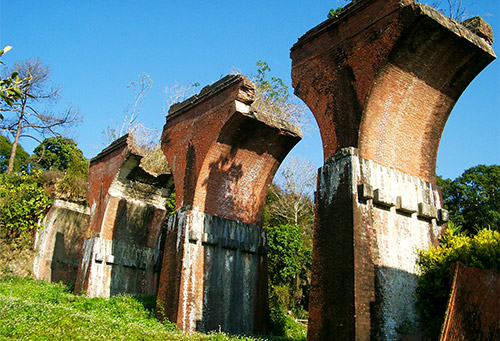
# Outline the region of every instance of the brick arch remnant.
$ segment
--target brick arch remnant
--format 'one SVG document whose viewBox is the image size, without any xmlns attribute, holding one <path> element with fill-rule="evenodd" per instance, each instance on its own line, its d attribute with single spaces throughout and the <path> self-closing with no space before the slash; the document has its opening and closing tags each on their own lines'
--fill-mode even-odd
<svg viewBox="0 0 500 341">
<path fill-rule="evenodd" d="M 432 8 L 406 0 L 358 0 L 348 5 L 337 15 L 307 32 L 291 49 L 293 85 L 296 93 L 311 109 L 318 123 L 323 143 L 325 164 L 319 171 L 308 339 L 396 339 L 405 321 L 419 321 L 413 295 L 416 284 L 416 251 L 436 242 L 448 214 L 443 208 L 435 177 L 436 157 L 442 132 L 451 110 L 461 94 L 477 74 L 496 57 L 487 41 L 456 21 L 446 18 Z"/>
<path fill-rule="evenodd" d="M 281 162 L 291 149 L 301 139 L 301 131 L 290 124 L 271 115 L 257 112 L 251 107 L 255 94 L 255 85 L 243 75 L 229 75 L 204 89 L 198 94 L 181 103 L 173 105 L 169 112 L 162 138 L 162 148 L 172 169 L 176 191 L 176 212 L 169 220 L 163 264 L 158 294 L 157 316 L 166 316 L 184 331 L 198 331 L 220 330 L 237 334 L 250 334 L 263 332 L 267 318 L 267 280 L 265 235 L 261 227 L 265 199 L 272 179 Z"/>
<path fill-rule="evenodd" d="M 107 297 L 119 294 L 155 295 L 157 291 L 162 252 L 160 239 L 166 213 L 165 205 L 173 187 L 172 175 L 166 169 L 164 174 L 156 174 L 141 163 L 145 156 L 142 150 L 134 142 L 133 135 L 127 134 L 115 141 L 90 161 L 87 195 L 90 208 L 90 220 L 86 232 L 86 239 L 83 245 L 83 253 L 79 266 L 75 286 L 75 293 L 85 292 L 89 297 Z"/>
</svg>

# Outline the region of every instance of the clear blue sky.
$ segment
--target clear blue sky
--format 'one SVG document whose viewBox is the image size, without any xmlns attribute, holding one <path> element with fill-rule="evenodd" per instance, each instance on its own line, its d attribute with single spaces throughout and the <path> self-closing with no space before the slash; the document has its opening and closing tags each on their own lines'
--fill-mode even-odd
<svg viewBox="0 0 500 341">
<path fill-rule="evenodd" d="M 73 137 L 88 158 L 95 156 L 104 146 L 102 130 L 120 122 L 126 108 L 133 100 L 133 92 L 126 86 L 143 72 L 149 74 L 154 82 L 144 101 L 140 120 L 151 128 L 161 129 L 165 121 L 165 102 L 164 88 L 175 83 L 188 84 L 199 82 L 202 86 L 212 83 L 232 70 L 239 69 L 245 76 L 256 73 L 256 60 L 266 61 L 272 69 L 271 75 L 281 78 L 291 87 L 289 50 L 299 37 L 325 19 L 330 8 L 336 8 L 345 2 L 337 0 L 329 1 L 159 1 L 102 1 L 80 1 L 54 0 L 50 1 L 0 0 L 0 46 L 12 45 L 13 49 L 2 60 L 11 65 L 18 60 L 40 57 L 52 70 L 52 79 L 62 87 L 61 107 L 69 103 L 79 108 L 85 116 L 82 124 L 74 129 Z M 437 173 L 454 179 L 465 169 L 478 164 L 500 164 L 500 63 L 498 59 L 488 66 L 472 83 L 462 96 L 453 111 L 444 132 L 439 152 Z M 483 16 L 500 40 L 500 0 L 475 0 L 469 9 L 470 14 Z M 294 149 L 293 154 L 308 156 L 319 168 L 323 157 L 319 134 L 314 130 Z M 29 153 L 36 144 L 22 140 L 22 144 Z"/>
</svg>

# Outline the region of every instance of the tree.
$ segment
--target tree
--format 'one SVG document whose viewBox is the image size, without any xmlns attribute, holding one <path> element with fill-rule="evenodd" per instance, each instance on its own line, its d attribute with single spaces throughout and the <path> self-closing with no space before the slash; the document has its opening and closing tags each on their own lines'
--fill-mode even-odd
<svg viewBox="0 0 500 341">
<path fill-rule="evenodd" d="M 268 74 L 271 70 L 267 63 L 260 60 L 256 64 L 258 68 L 257 75 L 253 77 L 256 87 L 255 102 L 251 105 L 258 111 L 268 113 L 288 121 L 306 131 L 311 120 L 308 115 L 308 109 L 306 105 L 295 97 L 291 95 L 287 87 L 281 78 L 274 77 L 268 78 Z"/>
<path fill-rule="evenodd" d="M 312 236 L 314 217 L 314 204 L 311 198 L 316 178 L 314 166 L 304 158 L 292 157 L 284 166 L 278 177 L 278 181 L 272 184 L 266 202 L 264 222 L 269 247 L 268 258 L 268 269 L 270 281 L 270 300 L 271 310 L 275 319 L 284 311 L 293 311 L 295 315 L 304 318 L 308 307 L 309 288 L 311 271 L 312 249 Z"/>
<path fill-rule="evenodd" d="M 20 93 L 20 100 L 11 104 L 5 102 L 2 111 L 12 113 L 11 118 L 2 122 L 1 129 L 13 135 L 14 139 L 7 172 L 9 174 L 13 171 L 16 152 L 20 137 L 28 137 L 40 141 L 32 134 L 37 134 L 38 136 L 57 135 L 59 129 L 66 128 L 79 122 L 80 116 L 78 111 L 71 107 L 59 114 L 55 114 L 49 111 L 41 111 L 41 107 L 40 103 L 53 104 L 59 100 L 59 88 L 51 86 L 50 81 L 50 69 L 46 66 L 38 59 L 34 60 L 27 60 L 14 64 L 12 72 L 17 74 L 21 80 L 21 87 L 24 91 Z"/>
<path fill-rule="evenodd" d="M 78 148 L 76 143 L 71 139 L 58 136 L 43 139 L 43 142 L 34 149 L 34 153 L 32 157 L 33 163 L 46 172 L 44 172 L 43 176 L 50 187 L 53 181 L 57 196 L 75 200 L 86 200 L 86 187 L 88 175 L 89 164 L 83 155 L 82 151 Z"/>
<path fill-rule="evenodd" d="M 483 165 L 479 165 L 466 170 L 460 177 L 453 180 L 448 179 L 444 180 L 438 177 L 438 185 L 441 186 L 444 205 L 450 212 L 450 218 L 453 223 L 461 226 L 463 230 L 471 234 L 475 234 L 478 229 L 486 227 L 500 231 L 500 165 L 494 165 L 489 166 Z"/>
<path fill-rule="evenodd" d="M 5 173 L 7 170 L 10 157 L 12 149 L 12 144 L 8 138 L 0 134 L 0 173 Z M 17 172 L 18 171 L 25 171 L 28 169 L 28 165 L 30 158 L 29 154 L 25 152 L 23 148 L 19 144 L 14 163 L 14 167 L 13 170 Z"/>
<path fill-rule="evenodd" d="M 86 161 L 81 150 L 78 148 L 76 143 L 71 139 L 59 136 L 45 138 L 34 150 L 34 155 L 33 156 L 38 166 L 44 170 L 56 170 L 64 171 L 66 170 L 75 163 L 86 164 Z"/>
<path fill-rule="evenodd" d="M 292 310 L 297 315 L 303 315 L 303 312 L 307 310 L 310 278 L 310 272 L 312 257 L 312 250 L 305 246 L 298 226 L 293 225 L 266 226 L 266 234 L 269 248 L 268 257 L 268 268 L 270 283 L 270 293 L 271 305 L 275 308 L 281 310 Z"/>
<path fill-rule="evenodd" d="M 0 239 L 10 244 L 17 244 L 32 241 L 33 232 L 38 226 L 39 222 L 42 218 L 51 204 L 50 198 L 39 184 L 40 171 L 36 171 L 31 174 L 24 173 L 11 175 L 5 174 L 0 174 Z"/>
<path fill-rule="evenodd" d="M 417 2 L 426 2 L 430 6 L 436 9 L 442 14 L 451 18 L 455 20 L 463 20 L 467 14 L 465 5 L 463 0 L 435 0 L 429 1 L 431 0 L 421 1 L 417 0 Z M 473 1 L 469 1 L 469 3 L 473 4 Z"/>
<path fill-rule="evenodd" d="M 268 226 L 285 225 L 295 225 L 299 227 L 305 243 L 308 247 L 312 247 L 312 231 L 314 220 L 314 203 L 312 199 L 312 194 L 316 184 L 316 175 L 315 166 L 309 161 L 302 157 L 291 157 L 284 165 L 278 177 L 278 183 L 273 183 L 268 194 L 265 211 L 264 225 Z"/>
<path fill-rule="evenodd" d="M 128 133 L 133 134 L 134 142 L 146 152 L 154 149 L 159 140 L 162 131 L 148 128 L 138 120 L 142 107 L 142 102 L 148 91 L 152 86 L 153 81 L 148 74 L 143 73 L 138 76 L 140 80 L 131 82 L 126 86 L 134 91 L 134 100 L 132 104 L 128 104 L 125 110 L 122 123 L 114 127 L 107 127 L 103 132 L 106 143 L 110 143 Z"/>
</svg>

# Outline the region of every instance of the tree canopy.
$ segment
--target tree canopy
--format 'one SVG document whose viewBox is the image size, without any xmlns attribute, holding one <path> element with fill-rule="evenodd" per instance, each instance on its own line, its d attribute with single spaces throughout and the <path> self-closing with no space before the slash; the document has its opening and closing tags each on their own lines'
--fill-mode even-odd
<svg viewBox="0 0 500 341">
<path fill-rule="evenodd" d="M 33 163 L 39 168 L 45 171 L 43 176 L 49 187 L 54 185 L 56 194 L 60 197 L 81 201 L 86 201 L 86 189 L 88 174 L 89 164 L 83 155 L 82 151 L 78 148 L 76 143 L 71 139 L 59 136 L 43 139 L 43 142 L 34 149 L 34 153 L 32 157 Z"/>
<path fill-rule="evenodd" d="M 442 190 L 444 206 L 450 211 L 450 218 L 454 224 L 461 226 L 463 230 L 471 234 L 475 234 L 479 229 L 486 228 L 490 228 L 500 231 L 500 165 L 494 165 L 488 166 L 484 165 L 478 165 L 467 170 L 459 177 L 454 180 L 438 178 L 438 184 Z"/>
<path fill-rule="evenodd" d="M 82 164 L 86 164 L 86 160 L 83 155 L 82 151 L 78 148 L 76 143 L 71 139 L 60 136 L 45 138 L 34 150 L 34 154 L 35 162 L 37 162 L 38 166 L 44 170 L 57 170 L 64 171 L 71 167 L 74 163 Z"/>
</svg>

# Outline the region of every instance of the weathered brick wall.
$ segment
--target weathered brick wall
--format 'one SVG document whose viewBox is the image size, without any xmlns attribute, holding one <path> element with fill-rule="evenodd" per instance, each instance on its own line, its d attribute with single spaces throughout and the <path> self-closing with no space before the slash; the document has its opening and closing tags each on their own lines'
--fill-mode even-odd
<svg viewBox="0 0 500 341">
<path fill-rule="evenodd" d="M 437 221 L 445 221 L 446 212 L 440 209 L 440 196 L 435 184 L 436 158 L 442 131 L 455 102 L 474 77 L 495 58 L 488 36 L 479 36 L 460 24 L 443 16 L 428 6 L 416 4 L 411 0 L 360 0 L 350 4 L 338 15 L 322 23 L 305 34 L 291 49 L 293 85 L 296 93 L 311 109 L 318 123 L 323 142 L 325 165 L 320 171 L 318 190 L 308 337 L 312 340 L 329 339 L 394 339 L 398 337 L 396 330 L 405 320 L 418 321 L 412 294 L 415 287 L 415 250 L 435 243 L 442 227 Z M 358 189 L 366 196 L 360 202 Z"/>
<path fill-rule="evenodd" d="M 79 263 L 81 259 L 83 251 L 83 245 L 86 238 L 89 220 L 89 209 L 79 204 L 58 199 L 57 198 L 42 222 L 43 228 L 37 231 L 35 243 L 36 256 L 34 260 L 33 273 L 36 278 L 54 282 L 62 281 L 66 283 L 74 284 L 75 282 Z"/>
<path fill-rule="evenodd" d="M 459 96 L 476 75 L 496 57 L 487 42 L 459 24 L 443 16 L 428 6 L 415 4 L 410 0 L 363 0 L 349 5 L 343 13 L 319 25 L 300 38 L 291 50 L 292 66 L 292 79 L 296 94 L 308 104 L 316 118 L 322 136 L 325 159 L 343 147 L 358 147 L 360 155 L 384 165 L 435 183 L 435 161 L 441 135 L 450 112 Z"/>
<path fill-rule="evenodd" d="M 251 334 L 261 331 L 267 315 L 267 279 L 265 251 L 265 239 L 263 230 L 257 226 L 196 211 L 180 209 L 169 219 L 167 231 L 167 244 L 165 250 L 162 275 L 158 295 L 160 303 L 156 313 L 161 317 L 166 316 L 177 323 L 177 327 L 186 331 L 206 331 L 221 330 L 234 334 Z M 168 260 L 176 258 L 178 262 L 173 264 Z"/>
<path fill-rule="evenodd" d="M 171 174 L 151 175 L 139 165 L 143 156 L 133 142 L 133 137 L 126 135 L 112 144 L 91 161 L 89 176 L 88 196 L 91 209 L 89 236 L 84 245 L 84 253 L 80 264 L 74 292 L 85 291 L 88 296 L 107 296 L 123 293 L 152 295 L 156 293 L 161 261 L 160 237 L 166 213 L 165 204 L 173 186 Z"/>
<path fill-rule="evenodd" d="M 201 93 L 171 108 L 162 137 L 162 148 L 172 169 L 175 183 L 177 212 L 170 217 L 158 294 L 157 316 L 167 317 L 184 331 L 203 330 L 221 330 L 229 332 L 250 334 L 263 332 L 267 321 L 267 275 L 265 251 L 265 235 L 261 227 L 263 208 L 270 183 L 280 163 L 289 151 L 300 139 L 301 134 L 298 129 L 272 115 L 255 112 L 250 105 L 254 99 L 255 85 L 239 74 L 223 78 L 214 84 L 203 89 Z"/>
<path fill-rule="evenodd" d="M 275 172 L 285 155 L 301 138 L 300 131 L 285 121 L 277 119 L 270 115 L 254 112 L 249 105 L 254 99 L 254 86 L 246 77 L 233 75 L 225 77 L 216 83 L 203 89 L 201 93 L 173 107 L 168 115 L 162 138 L 162 148 L 172 169 L 176 191 L 176 207 L 189 207 L 208 213 L 257 225 L 261 223 L 265 198 Z"/>
<path fill-rule="evenodd" d="M 314 239 L 314 252 L 310 307 L 310 338 L 321 339 L 329 335 L 336 335 L 338 339 L 398 339 L 397 330 L 407 321 L 419 321 L 419 314 L 415 306 L 416 268 L 417 251 L 435 243 L 443 224 L 447 219 L 447 211 L 443 210 L 438 188 L 434 185 L 423 180 L 359 157 L 356 148 L 345 148 L 333 155 L 320 170 L 317 195 L 317 224 Z"/>
<path fill-rule="evenodd" d="M 500 273 L 496 270 L 491 270 L 468 268 L 460 263 L 456 263 L 454 276 L 445 319 L 441 333 L 440 341 L 465 340 L 500 340 L 500 311 L 498 303 L 498 297 L 500 297 Z"/>
</svg>

